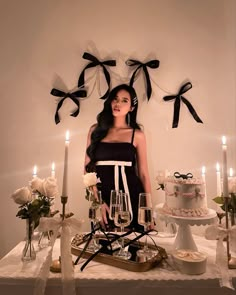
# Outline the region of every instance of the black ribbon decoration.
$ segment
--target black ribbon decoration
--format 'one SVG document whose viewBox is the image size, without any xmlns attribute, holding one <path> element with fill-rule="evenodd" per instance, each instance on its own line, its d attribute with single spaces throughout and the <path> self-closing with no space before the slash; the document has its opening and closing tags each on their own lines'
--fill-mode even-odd
<svg viewBox="0 0 236 295">
<path fill-rule="evenodd" d="M 154 69 L 159 67 L 160 62 L 158 61 L 160 60 L 152 60 L 148 62 L 144 63 L 141 62 L 137 60 L 130 59 L 126 61 L 126 64 L 129 66 L 137 66 L 137 67 L 134 71 L 130 80 L 130 86 L 133 86 L 136 74 L 142 68 L 145 75 L 146 81 L 146 92 L 148 100 L 148 102 L 151 96 L 152 92 L 152 90 L 151 83 L 147 67 Z"/>
<path fill-rule="evenodd" d="M 101 97 L 99 98 L 104 99 L 106 99 L 109 94 L 110 90 L 110 75 L 105 65 L 110 66 L 116 66 L 116 61 L 114 60 L 108 60 L 101 62 L 94 56 L 91 54 L 86 52 L 83 54 L 83 58 L 88 60 L 91 61 L 83 70 L 79 76 L 78 85 L 79 88 L 83 88 L 85 83 L 84 81 L 85 79 L 85 73 L 86 69 L 93 68 L 91 67 L 101 66 L 103 70 L 104 74 L 107 84 L 108 88 L 105 94 Z"/>
<path fill-rule="evenodd" d="M 60 90 L 53 88 L 50 93 L 51 94 L 54 96 L 61 97 L 63 97 L 58 103 L 55 115 L 55 123 L 57 124 L 60 122 L 59 111 L 64 102 L 65 99 L 69 97 L 76 105 L 77 106 L 77 110 L 70 115 L 74 117 L 75 117 L 79 114 L 80 108 L 80 103 L 78 99 L 80 97 L 86 97 L 86 91 L 84 90 L 78 90 L 72 93 L 66 93 Z"/>
<path fill-rule="evenodd" d="M 183 97 L 183 94 L 193 87 L 192 86 L 191 82 L 187 82 L 182 86 L 181 87 L 178 94 L 176 95 L 165 96 L 163 99 L 165 101 L 169 101 L 175 99 L 174 106 L 174 114 L 173 119 L 172 128 L 178 128 L 180 109 L 180 105 L 181 101 L 185 104 L 193 117 L 198 123 L 203 123 L 203 122 L 198 115 L 192 105 L 187 99 Z"/>
<path fill-rule="evenodd" d="M 83 271 L 83 270 L 89 263 L 91 261 L 99 254 L 101 253 L 105 253 L 108 246 L 110 246 L 111 250 L 109 251 L 111 256 L 113 252 L 117 251 L 117 249 L 112 249 L 112 244 L 113 242 L 125 237 L 129 235 L 135 231 L 131 230 L 130 230 L 122 234 L 118 235 L 114 233 L 106 233 L 103 229 L 103 228 L 99 226 L 95 228 L 89 233 L 83 237 L 83 241 L 86 242 L 84 247 L 82 251 L 81 251 L 74 264 L 77 265 L 79 261 L 83 256 L 92 238 L 92 235 L 95 234 L 96 230 L 101 230 L 107 239 L 107 244 L 102 245 L 100 249 L 93 253 L 84 263 L 79 270 Z M 149 235 L 150 231 L 151 232 L 156 230 L 150 229 L 146 231 L 137 231 L 136 233 L 136 237 L 131 240 L 126 241 L 124 246 L 127 247 L 133 243 L 137 241 L 145 235 Z M 168 258 L 168 257 L 165 250 L 157 245 L 156 244 L 154 240 L 149 236 L 152 240 L 155 246 L 159 253 L 162 257 L 164 259 Z"/>
<path fill-rule="evenodd" d="M 193 178 L 193 177 L 192 173 L 182 174 L 178 173 L 180 172 L 175 172 L 174 174 L 175 178 L 189 179 Z"/>
</svg>

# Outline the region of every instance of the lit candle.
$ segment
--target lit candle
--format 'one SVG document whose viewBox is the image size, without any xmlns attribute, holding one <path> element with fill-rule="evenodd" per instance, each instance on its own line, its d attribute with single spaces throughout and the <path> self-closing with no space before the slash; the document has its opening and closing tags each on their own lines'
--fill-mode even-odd
<svg viewBox="0 0 236 295">
<path fill-rule="evenodd" d="M 55 178 L 55 164 L 53 161 L 51 168 L 51 177 Z"/>
<path fill-rule="evenodd" d="M 222 144 L 223 160 L 223 167 L 222 171 L 223 175 L 223 196 L 225 197 L 229 197 L 228 188 L 228 183 L 227 166 L 227 152 L 226 137 L 224 136 L 222 136 Z"/>
<path fill-rule="evenodd" d="M 37 176 L 37 168 L 36 164 L 33 168 L 33 178 L 36 178 Z"/>
<path fill-rule="evenodd" d="M 205 183 L 205 181 L 206 167 L 204 166 L 202 166 L 202 179 Z"/>
<path fill-rule="evenodd" d="M 230 168 L 229 171 L 229 176 L 232 177 L 233 177 L 233 168 Z"/>
<path fill-rule="evenodd" d="M 222 192 L 221 187 L 221 179 L 220 170 L 220 166 L 218 162 L 216 165 L 217 184 L 217 196 L 221 196 Z"/>
<path fill-rule="evenodd" d="M 64 197 L 68 196 L 67 194 L 68 178 L 68 154 L 69 144 L 69 140 L 70 134 L 69 136 L 69 131 L 66 132 L 65 143 L 65 148 L 64 165 L 64 172 L 63 179 L 62 196 Z"/>
<path fill-rule="evenodd" d="M 204 166 L 202 166 L 202 180 L 204 184 L 205 190 L 205 197 L 207 195 L 206 190 L 206 177 L 205 179 L 206 171 L 206 167 Z"/>
</svg>

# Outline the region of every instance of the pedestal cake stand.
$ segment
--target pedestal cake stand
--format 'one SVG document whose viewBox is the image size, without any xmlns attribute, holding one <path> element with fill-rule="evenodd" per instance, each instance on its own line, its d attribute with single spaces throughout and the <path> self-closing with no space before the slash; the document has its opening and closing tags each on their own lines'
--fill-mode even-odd
<svg viewBox="0 0 236 295">
<path fill-rule="evenodd" d="M 198 250 L 194 240 L 192 234 L 190 226 L 197 225 L 197 226 L 204 225 L 208 225 L 212 224 L 217 223 L 217 216 L 216 212 L 212 209 L 209 209 L 209 211 L 208 215 L 200 218 L 198 217 L 185 217 L 175 216 L 169 215 L 163 212 L 162 207 L 163 209 L 163 204 L 159 204 L 155 208 L 161 219 L 166 220 L 164 221 L 169 222 L 176 223 L 178 226 L 178 231 L 173 245 L 174 249 L 190 249 L 196 251 Z"/>
</svg>

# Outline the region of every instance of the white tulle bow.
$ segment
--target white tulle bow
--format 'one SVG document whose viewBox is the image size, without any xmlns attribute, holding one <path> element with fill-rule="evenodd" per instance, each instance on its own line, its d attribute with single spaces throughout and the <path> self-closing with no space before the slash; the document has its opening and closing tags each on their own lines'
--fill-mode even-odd
<svg viewBox="0 0 236 295">
<path fill-rule="evenodd" d="M 228 268 L 228 258 L 226 249 L 224 246 L 223 241 L 228 235 L 229 237 L 229 243 L 231 250 L 235 250 L 236 246 L 236 226 L 234 226 L 229 229 L 224 228 L 216 225 L 210 225 L 206 230 L 205 235 L 206 239 L 211 240 L 217 240 L 216 255 L 216 263 L 221 274 L 220 283 L 221 287 L 224 286 L 229 288 L 234 289 L 233 285 L 232 284 L 232 278 L 229 273 Z"/>
<path fill-rule="evenodd" d="M 76 291 L 74 277 L 74 271 L 72 262 L 71 247 L 71 238 L 72 230 L 78 233 L 79 230 L 83 221 L 79 221 L 76 219 L 71 217 L 63 220 L 59 217 L 55 217 L 51 218 L 44 217 L 40 219 L 40 223 L 38 229 L 43 232 L 53 230 L 53 235 L 51 239 L 48 253 L 40 269 L 39 275 L 36 281 L 34 295 L 43 295 L 44 293 L 49 272 L 52 261 L 52 253 L 54 244 L 58 235 L 60 228 L 61 230 L 60 247 L 61 265 L 62 281 L 63 291 L 63 295 L 75 295 Z"/>
</svg>

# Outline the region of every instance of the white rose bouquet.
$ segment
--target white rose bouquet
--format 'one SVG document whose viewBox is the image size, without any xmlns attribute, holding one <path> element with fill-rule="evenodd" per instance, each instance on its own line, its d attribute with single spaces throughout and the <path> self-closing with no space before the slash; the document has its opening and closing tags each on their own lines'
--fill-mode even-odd
<svg viewBox="0 0 236 295">
<path fill-rule="evenodd" d="M 11 196 L 15 203 L 19 205 L 19 210 L 16 216 L 25 219 L 30 219 L 35 222 L 35 226 L 37 226 L 41 216 L 45 216 L 49 215 L 53 199 L 58 196 L 58 191 L 57 182 L 55 178 L 50 177 L 45 179 L 35 178 L 30 181 L 29 186 L 20 188 L 15 191 Z"/>
<path fill-rule="evenodd" d="M 96 206 L 97 203 L 96 198 L 96 193 L 98 189 L 98 187 L 101 182 L 99 178 L 97 178 L 97 174 L 94 172 L 89 172 L 91 173 L 87 173 L 82 176 L 83 178 L 83 182 L 86 188 L 86 193 L 85 197 L 87 200 L 92 202 L 93 206 Z"/>
</svg>

